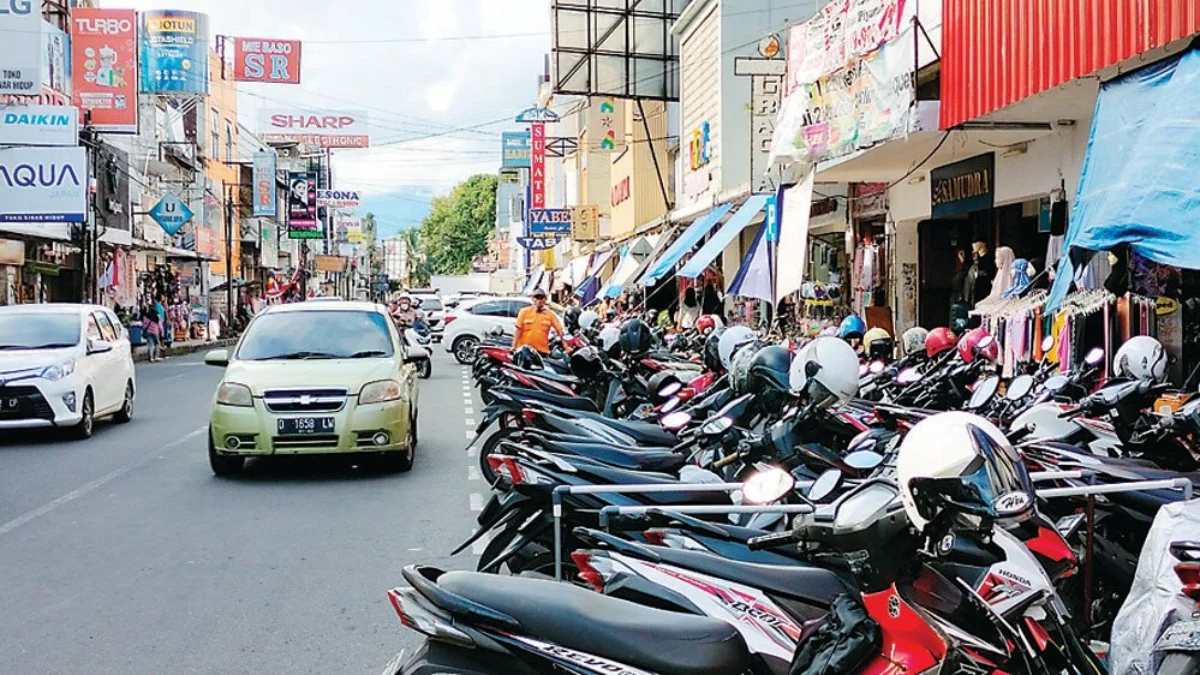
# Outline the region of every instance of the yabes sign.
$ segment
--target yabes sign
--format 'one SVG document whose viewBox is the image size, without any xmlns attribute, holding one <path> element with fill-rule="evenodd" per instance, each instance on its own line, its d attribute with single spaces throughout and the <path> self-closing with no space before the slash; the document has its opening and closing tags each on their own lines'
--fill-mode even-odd
<svg viewBox="0 0 1200 675">
<path fill-rule="evenodd" d="M 263 110 L 260 122 L 260 137 L 267 142 L 285 142 L 304 143 L 329 148 L 369 148 L 369 126 L 367 113 L 358 111 Z"/>
<path fill-rule="evenodd" d="M 297 40 L 280 40 L 257 38 L 232 38 L 235 43 L 234 78 L 236 81 L 296 84 L 300 84 L 301 42 Z"/>
</svg>

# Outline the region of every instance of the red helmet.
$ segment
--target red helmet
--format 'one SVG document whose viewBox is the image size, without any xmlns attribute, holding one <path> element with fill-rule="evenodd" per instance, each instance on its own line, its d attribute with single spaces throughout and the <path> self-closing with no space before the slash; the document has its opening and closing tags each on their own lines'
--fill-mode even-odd
<svg viewBox="0 0 1200 675">
<path fill-rule="evenodd" d="M 967 363 L 971 363 L 977 356 L 989 360 L 994 360 L 998 357 L 999 351 L 998 342 L 984 329 L 980 327 L 968 331 L 958 343 L 957 347 L 960 357 Z"/>
<path fill-rule="evenodd" d="M 695 326 L 701 335 L 707 335 L 716 328 L 716 320 L 710 315 L 702 315 L 697 320 Z"/>
<path fill-rule="evenodd" d="M 954 348 L 957 340 L 955 335 L 948 327 L 940 327 L 930 331 L 925 341 L 925 348 L 928 357 L 932 358 Z"/>
</svg>

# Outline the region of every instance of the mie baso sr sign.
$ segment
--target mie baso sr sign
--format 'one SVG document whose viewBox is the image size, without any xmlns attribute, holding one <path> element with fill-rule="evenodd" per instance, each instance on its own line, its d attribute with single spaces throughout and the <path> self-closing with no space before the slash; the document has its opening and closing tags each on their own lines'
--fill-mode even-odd
<svg viewBox="0 0 1200 675">
<path fill-rule="evenodd" d="M 330 111 L 314 113 L 309 111 L 267 109 L 262 111 L 260 121 L 261 139 L 266 142 L 289 143 L 304 143 L 325 148 L 369 148 L 369 121 L 366 111 Z"/>
<path fill-rule="evenodd" d="M 992 152 L 934 169 L 931 173 L 931 213 L 934 218 L 950 217 L 990 208 L 994 205 L 995 186 L 994 181 L 995 156 Z"/>
</svg>

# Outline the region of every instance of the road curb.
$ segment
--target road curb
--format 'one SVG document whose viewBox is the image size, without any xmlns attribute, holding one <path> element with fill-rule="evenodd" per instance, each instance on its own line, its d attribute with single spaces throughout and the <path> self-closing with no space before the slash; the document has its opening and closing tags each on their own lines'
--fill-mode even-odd
<svg viewBox="0 0 1200 675">
<path fill-rule="evenodd" d="M 204 342 L 192 342 L 180 344 L 174 344 L 166 346 L 163 351 L 164 355 L 169 357 L 189 355 L 201 351 L 216 349 L 232 346 L 236 343 L 236 339 L 230 338 Z M 133 358 L 134 362 L 147 362 L 149 358 L 148 346 L 139 346 L 134 348 Z"/>
</svg>

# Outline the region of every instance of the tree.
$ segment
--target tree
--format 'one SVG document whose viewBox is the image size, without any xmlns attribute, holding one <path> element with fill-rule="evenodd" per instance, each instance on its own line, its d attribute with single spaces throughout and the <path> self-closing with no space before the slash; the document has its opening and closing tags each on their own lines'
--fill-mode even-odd
<svg viewBox="0 0 1200 675">
<path fill-rule="evenodd" d="M 430 272 L 438 274 L 465 274 L 471 270 L 471 261 L 477 256 L 486 254 L 488 250 L 488 239 L 494 228 L 496 215 L 496 193 L 498 180 L 495 175 L 478 174 L 457 185 L 449 196 L 435 197 L 431 204 L 431 211 L 421 223 L 419 236 L 422 250 L 428 261 Z"/>
<path fill-rule="evenodd" d="M 408 253 L 409 265 L 405 282 L 408 287 L 413 288 L 428 287 L 431 282 L 431 266 L 421 244 L 420 231 L 416 228 L 410 228 L 402 232 L 401 238 L 404 242 Z"/>
</svg>

